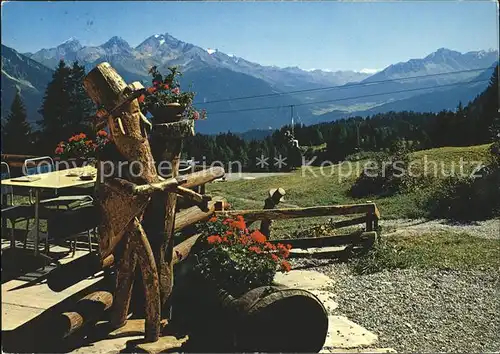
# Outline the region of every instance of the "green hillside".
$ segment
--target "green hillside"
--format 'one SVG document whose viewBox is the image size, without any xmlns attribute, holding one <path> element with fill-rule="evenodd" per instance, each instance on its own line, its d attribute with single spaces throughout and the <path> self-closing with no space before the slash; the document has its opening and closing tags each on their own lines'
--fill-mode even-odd
<svg viewBox="0 0 500 354">
<path fill-rule="evenodd" d="M 241 180 L 210 184 L 207 189 L 207 193 L 226 197 L 234 209 L 261 209 L 268 190 L 272 188 L 283 187 L 286 191 L 285 201 L 280 207 L 326 205 L 361 203 L 371 200 L 376 203 L 384 219 L 407 218 L 416 218 L 429 216 L 419 205 L 422 194 L 422 189 L 415 190 L 411 193 L 399 193 L 389 196 L 375 196 L 367 198 L 354 198 L 349 195 L 348 191 L 361 172 L 363 167 L 367 160 L 355 162 L 345 162 L 337 165 L 322 167 L 304 167 L 293 172 L 277 176 L 264 177 L 251 180 Z M 489 155 L 488 151 L 490 144 L 465 147 L 446 147 L 419 151 L 411 154 L 411 158 L 415 165 L 415 172 L 421 167 L 421 163 L 425 157 L 428 163 L 435 163 L 439 166 L 443 165 L 445 173 L 449 171 L 449 166 L 454 165 L 459 166 L 461 160 L 466 161 L 483 161 L 487 163 Z M 278 234 L 292 230 L 298 230 L 306 228 L 326 220 L 328 218 L 314 218 L 310 219 L 300 219 L 277 222 L 275 229 Z M 434 177 L 429 177 L 426 181 L 423 189 L 432 187 L 436 181 Z"/>
</svg>

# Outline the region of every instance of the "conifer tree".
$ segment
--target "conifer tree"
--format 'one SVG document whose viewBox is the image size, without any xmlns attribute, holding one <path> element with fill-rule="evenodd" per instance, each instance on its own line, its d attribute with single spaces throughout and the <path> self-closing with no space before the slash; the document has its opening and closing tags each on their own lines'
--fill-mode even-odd
<svg viewBox="0 0 500 354">
<path fill-rule="evenodd" d="M 43 118 L 39 123 L 42 135 L 42 139 L 40 148 L 46 153 L 51 152 L 58 142 L 67 139 L 67 123 L 70 119 L 71 96 L 70 87 L 70 81 L 71 69 L 66 66 L 65 62 L 61 60 L 53 75 L 52 81 L 48 84 L 43 101 L 41 109 L 39 111 Z"/>
<path fill-rule="evenodd" d="M 85 76 L 85 69 L 83 65 L 79 65 L 78 61 L 75 61 L 70 69 L 69 82 L 70 103 L 69 118 L 67 122 L 68 128 L 70 130 L 70 134 L 75 134 L 81 131 L 88 131 L 90 123 L 89 117 L 95 112 L 94 105 L 84 88 L 83 83 Z"/>
<path fill-rule="evenodd" d="M 2 152 L 14 154 L 30 154 L 32 149 L 31 129 L 30 125 L 27 121 L 27 117 L 26 110 L 19 92 L 18 90 L 11 105 L 10 113 L 8 116 L 2 128 Z"/>
</svg>

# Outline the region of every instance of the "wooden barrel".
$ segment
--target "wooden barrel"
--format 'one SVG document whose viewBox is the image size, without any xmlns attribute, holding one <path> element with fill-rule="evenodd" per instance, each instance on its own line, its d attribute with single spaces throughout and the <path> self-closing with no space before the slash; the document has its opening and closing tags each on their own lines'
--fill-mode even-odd
<svg viewBox="0 0 500 354">
<path fill-rule="evenodd" d="M 328 329 L 328 315 L 323 305 L 316 296 L 306 290 L 272 286 L 262 287 L 251 290 L 231 304 L 237 308 L 238 327 L 235 336 L 235 343 L 238 350 L 247 351 L 272 352 L 319 352 L 325 341 Z"/>
<path fill-rule="evenodd" d="M 187 329 L 191 331 L 189 351 L 226 351 L 249 352 L 319 352 L 323 346 L 328 330 L 328 315 L 323 305 L 315 295 L 305 289 L 296 289 L 279 286 L 267 286 L 254 288 L 236 299 L 223 290 L 211 292 L 209 284 L 204 289 L 209 291 L 200 290 L 198 282 L 198 290 L 192 289 L 191 296 L 182 295 L 182 302 L 179 295 L 174 303 L 173 317 L 174 321 L 183 318 Z"/>
</svg>

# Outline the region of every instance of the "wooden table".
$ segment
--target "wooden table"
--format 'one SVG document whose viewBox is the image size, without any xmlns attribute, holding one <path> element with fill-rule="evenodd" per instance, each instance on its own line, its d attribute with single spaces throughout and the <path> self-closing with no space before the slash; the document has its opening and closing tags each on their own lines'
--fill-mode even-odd
<svg viewBox="0 0 500 354">
<path fill-rule="evenodd" d="M 35 175 L 31 175 L 28 177 L 39 177 L 41 178 L 33 181 L 15 181 L 26 176 L 2 180 L 0 184 L 5 185 L 30 188 L 34 190 L 35 194 L 35 242 L 35 255 L 38 256 L 39 252 L 39 236 L 40 230 L 39 217 L 40 195 L 41 191 L 45 189 L 57 190 L 65 188 L 87 185 L 96 183 L 96 169 L 91 166 L 84 166 L 86 167 L 74 168 Z M 80 174 L 84 172 L 88 172 L 92 173 L 94 177 L 90 180 L 83 180 L 76 176 L 67 176 L 73 174 Z"/>
</svg>

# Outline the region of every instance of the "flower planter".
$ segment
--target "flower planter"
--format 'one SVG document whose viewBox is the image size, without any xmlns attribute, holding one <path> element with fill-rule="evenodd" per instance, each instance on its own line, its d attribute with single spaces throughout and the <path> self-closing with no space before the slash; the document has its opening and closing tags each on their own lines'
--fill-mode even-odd
<svg viewBox="0 0 500 354">
<path fill-rule="evenodd" d="M 193 331 L 190 335 L 190 348 L 186 348 L 187 352 L 201 350 L 217 352 L 221 351 L 238 352 L 319 352 L 323 346 L 328 330 L 328 313 L 317 297 L 307 290 L 290 288 L 283 286 L 264 286 L 255 288 L 238 297 L 233 297 L 223 289 L 218 289 L 190 273 L 189 277 L 181 279 L 184 284 L 176 284 L 181 293 L 174 300 L 174 306 L 177 310 L 177 318 L 174 311 L 174 321 L 181 320 L 186 322 L 186 327 Z"/>
<path fill-rule="evenodd" d="M 170 103 L 163 106 L 157 107 L 153 107 L 149 108 L 149 112 L 153 115 L 153 124 L 157 124 L 168 123 L 178 121 L 182 118 L 182 114 L 186 108 L 178 103 Z"/>
</svg>

